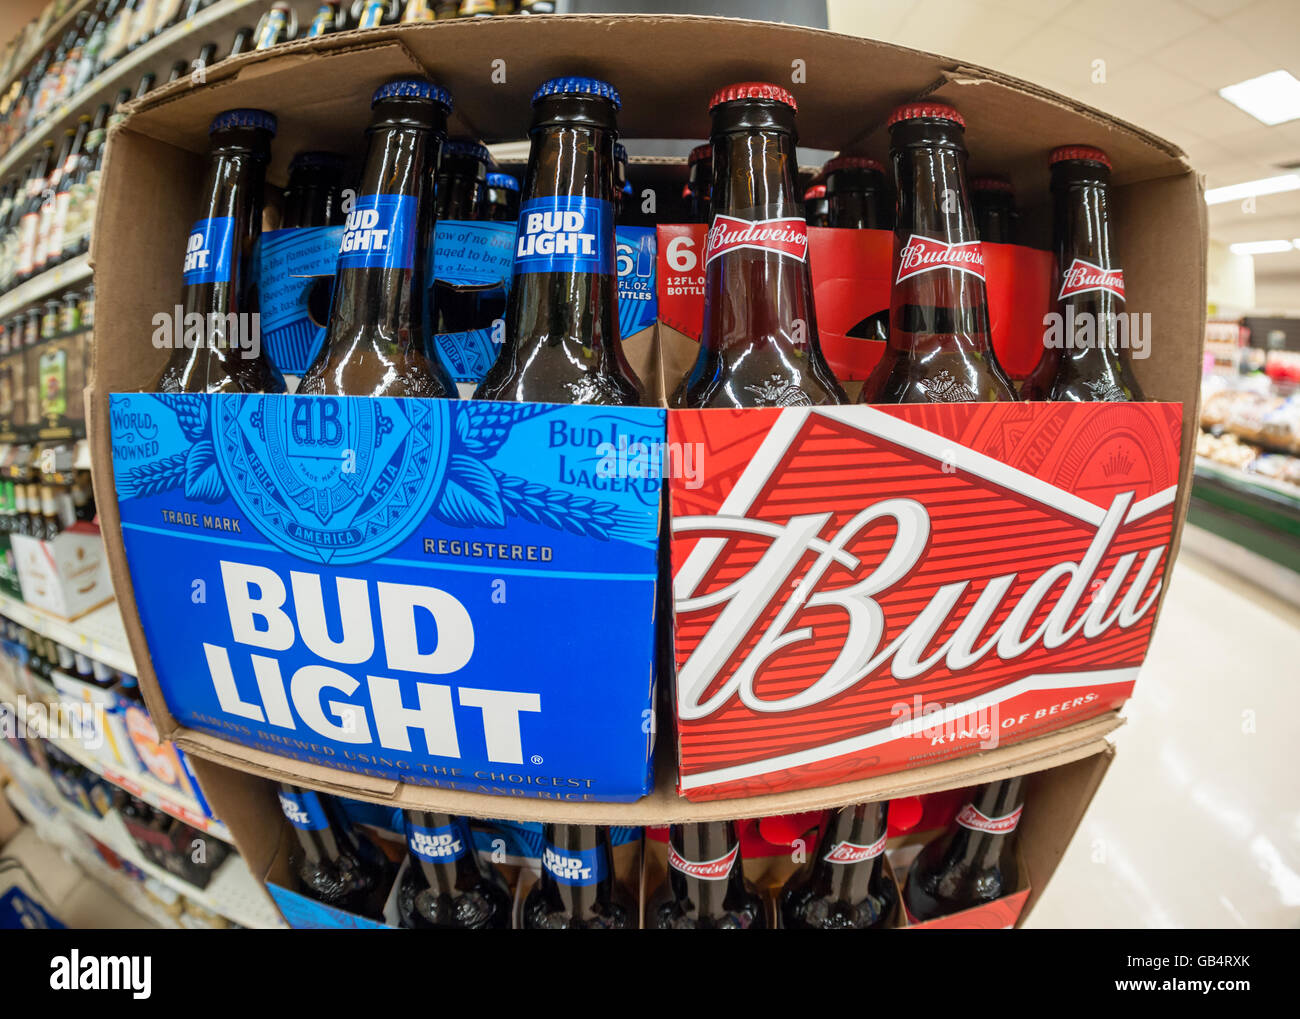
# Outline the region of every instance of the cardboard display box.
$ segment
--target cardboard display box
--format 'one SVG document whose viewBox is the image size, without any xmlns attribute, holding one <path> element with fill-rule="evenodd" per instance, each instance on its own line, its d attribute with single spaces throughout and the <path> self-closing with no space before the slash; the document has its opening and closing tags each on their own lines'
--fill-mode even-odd
<svg viewBox="0 0 1300 1019">
<path fill-rule="evenodd" d="M 167 354 L 146 343 L 153 313 L 173 306 L 179 289 L 175 262 L 196 213 L 192 184 L 204 161 L 207 122 L 219 110 L 262 105 L 280 116 L 269 180 L 282 186 L 291 155 L 305 148 L 360 152 L 372 88 L 398 74 L 425 73 L 450 88 L 458 103 L 449 130 L 493 141 L 519 138 L 527 128 L 530 92 L 541 79 L 560 73 L 590 73 L 613 80 L 624 95 L 619 127 L 625 137 L 702 137 L 708 132 L 707 101 L 716 86 L 743 79 L 789 80 L 792 54 L 818 72 L 795 86 L 803 145 L 884 155 L 884 118 L 897 102 L 925 94 L 954 102 L 966 117 L 972 172 L 1007 172 L 1016 188 L 1025 221 L 1047 232 L 1045 153 L 1061 142 L 1101 145 L 1116 165 L 1111 194 L 1131 307 L 1151 312 L 1156 334 L 1153 358 L 1136 364 L 1139 381 L 1152 399 L 1196 407 L 1203 331 L 1205 212 L 1199 183 L 1176 148 L 1144 132 L 1003 75 L 885 44 L 785 26 L 713 18 L 595 16 L 465 22 L 351 33 L 250 54 L 215 66 L 202 87 L 176 82 L 147 96 L 111 134 L 94 253 L 100 315 L 88 407 L 100 514 L 108 534 L 110 566 L 147 701 L 163 736 L 175 738 L 188 750 L 273 774 L 296 775 L 405 803 L 474 800 L 474 794 L 401 785 L 392 778 L 349 774 L 242 747 L 190 727 L 169 710 L 151 661 L 119 531 L 121 516 L 111 472 L 110 394 L 136 391 L 156 373 Z M 940 773 L 979 773 L 996 761 L 1015 767 L 1079 747 L 1079 733 L 1099 731 L 1085 723 L 1033 741 L 909 773 L 922 786 Z M 1169 489 L 1166 564 L 1175 556 L 1191 475 L 1176 467 Z M 648 819 L 670 819 L 690 809 L 658 796 L 642 804 Z M 556 799 L 525 807 L 513 798 L 497 812 L 559 817 Z M 1197 414 L 1182 415 L 1177 463 L 1189 464 Z M 508 81 L 488 85 L 483 69 L 505 53 Z M 792 805 L 826 796 L 823 789 L 764 798 Z M 653 357 L 637 370 L 666 384 L 664 363 Z M 908 776 L 847 783 L 872 787 L 908 784 Z M 602 812 L 595 804 L 570 804 L 576 817 Z M 336 85 L 327 95 L 318 88 L 324 77 Z M 720 808 L 743 811 L 744 799 Z M 1104 714 L 1094 726 L 1114 725 Z M 708 62 L 686 55 L 710 53 Z"/>
</svg>

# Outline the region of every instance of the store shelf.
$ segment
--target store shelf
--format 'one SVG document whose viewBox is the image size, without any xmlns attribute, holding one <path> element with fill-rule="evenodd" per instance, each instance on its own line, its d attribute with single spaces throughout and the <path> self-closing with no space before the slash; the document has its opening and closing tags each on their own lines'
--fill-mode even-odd
<svg viewBox="0 0 1300 1019">
<path fill-rule="evenodd" d="M 136 671 L 116 602 L 111 602 L 71 622 L 63 620 L 23 602 L 5 595 L 0 595 L 0 614 L 19 624 L 119 671 L 134 675 Z"/>
<path fill-rule="evenodd" d="M 0 86 L 0 94 L 8 90 L 14 80 L 26 75 L 32 64 L 48 45 L 56 44 L 80 11 L 92 7 L 97 0 L 76 0 L 62 16 L 51 23 L 41 37 L 33 42 L 22 56 L 16 61 L 13 69 Z"/>
<path fill-rule="evenodd" d="M 82 254 L 36 276 L 0 295 L 0 318 L 6 317 L 78 283 L 90 278 L 92 271 L 88 254 Z"/>
</svg>

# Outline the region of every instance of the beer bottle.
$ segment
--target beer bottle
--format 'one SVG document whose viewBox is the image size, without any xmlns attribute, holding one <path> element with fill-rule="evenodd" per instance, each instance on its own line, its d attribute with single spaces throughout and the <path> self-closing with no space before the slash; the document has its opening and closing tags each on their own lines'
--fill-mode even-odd
<svg viewBox="0 0 1300 1019">
<path fill-rule="evenodd" d="M 884 170 L 879 162 L 868 157 L 847 155 L 835 157 L 827 162 L 823 168 L 828 206 L 829 227 L 859 229 L 884 229 L 890 226 Z"/>
<path fill-rule="evenodd" d="M 205 326 L 200 341 L 190 348 L 183 344 L 177 346 L 150 390 L 158 392 L 284 392 L 284 380 L 261 344 L 251 345 L 245 335 L 253 328 L 251 314 L 257 311 L 257 282 L 250 260 L 261 230 L 264 178 L 276 125 L 274 116 L 261 110 L 237 109 L 218 114 L 211 123 L 209 165 L 202 189 L 204 214 L 191 228 L 184 261 L 182 302 L 187 322 L 191 314 L 201 315 Z"/>
<path fill-rule="evenodd" d="M 752 884 L 744 876 L 739 840 L 734 821 L 716 821 L 671 826 L 669 834 L 669 869 L 663 897 L 651 904 L 648 926 L 658 929 L 761 929 L 767 926 L 766 906 Z"/>
<path fill-rule="evenodd" d="M 501 173 L 489 173 L 487 179 L 487 192 L 483 219 L 513 223 L 517 222 L 519 214 L 519 183 L 512 175 Z"/>
<path fill-rule="evenodd" d="M 46 268 L 52 268 L 57 262 L 51 249 L 57 208 L 57 198 L 76 134 L 75 130 L 69 129 L 64 132 L 57 155 L 51 167 L 43 189 L 43 201 L 38 226 L 38 232 L 34 271 L 39 272 Z"/>
<path fill-rule="evenodd" d="M 541 875 L 525 899 L 523 906 L 523 928 L 528 929 L 629 929 L 637 926 L 634 906 L 626 901 L 615 886 L 612 875 L 610 839 L 607 829 L 595 826 L 547 823 L 543 827 L 544 842 Z"/>
<path fill-rule="evenodd" d="M 486 147 L 478 142 L 465 139 L 450 139 L 444 143 L 437 169 L 435 191 L 437 220 L 481 220 L 486 197 L 488 169 L 492 159 Z"/>
<path fill-rule="evenodd" d="M 944 834 L 926 845 L 910 868 L 904 889 L 904 903 L 912 921 L 922 921 L 958 912 L 1001 897 L 1015 891 L 1019 877 L 1015 833 L 1022 811 L 1023 797 L 1022 778 L 1018 776 L 978 787 Z"/>
<path fill-rule="evenodd" d="M 293 40 L 296 27 L 296 14 L 288 2 L 277 2 L 272 4 L 259 21 L 255 31 L 254 50 L 268 49 L 278 44 Z"/>
<path fill-rule="evenodd" d="M 780 908 L 783 926 L 788 929 L 881 929 L 889 926 L 897 898 L 894 884 L 884 868 L 884 853 L 887 835 L 888 800 L 843 807 L 832 814 L 819 841 L 814 859 L 788 879 L 780 895 Z"/>
<path fill-rule="evenodd" d="M 410 860 L 398 892 L 397 903 L 401 927 L 422 929 L 510 929 L 512 898 L 505 881 L 492 865 L 482 860 L 475 850 L 468 823 L 462 816 L 422 811 L 405 811 L 404 816 L 406 837 Z"/>
<path fill-rule="evenodd" d="M 982 243 L 1017 244 L 1018 224 L 1018 213 L 1011 183 L 1005 176 L 986 175 L 972 178 L 970 182 L 971 200 L 976 232 Z"/>
<path fill-rule="evenodd" d="M 863 387 L 860 402 L 881 403 L 1010 401 L 1017 397 L 991 346 L 982 249 L 975 234 L 965 177 L 964 121 L 958 111 L 943 103 L 924 101 L 901 105 L 889 118 L 891 154 L 898 191 L 893 260 L 889 336 L 884 355 Z"/>
<path fill-rule="evenodd" d="M 331 152 L 305 151 L 296 154 L 290 163 L 288 184 L 284 193 L 281 222 L 282 229 L 325 227 L 338 225 L 344 222 L 342 186 L 345 163 L 343 156 Z"/>
<path fill-rule="evenodd" d="M 293 827 L 296 844 L 290 855 L 290 864 L 300 883 L 299 891 L 326 904 L 375 920 L 382 920 L 383 906 L 392 883 L 394 868 L 372 842 L 355 832 L 339 806 L 331 797 L 281 782 L 279 786 L 279 800 L 283 814 Z"/>
<path fill-rule="evenodd" d="M 534 93 L 530 148 L 501 353 L 474 393 L 476 399 L 635 406 L 641 402 L 642 389 L 623 353 L 619 327 L 613 206 L 615 115 L 621 103 L 616 89 L 604 82 L 584 77 L 563 77 L 544 82 Z"/>
<path fill-rule="evenodd" d="M 467 18 L 490 17 L 496 15 L 496 0 L 461 0 L 458 16 L 460 18 Z"/>
<path fill-rule="evenodd" d="M 829 227 L 829 204 L 826 194 L 826 184 L 818 184 L 810 187 L 804 193 L 804 205 L 805 221 L 809 227 Z"/>
<path fill-rule="evenodd" d="M 300 394 L 453 398 L 457 391 L 449 373 L 431 349 L 426 314 L 426 239 L 432 235 L 434 211 L 428 167 L 435 164 L 445 136 L 451 97 L 444 89 L 421 78 L 394 80 L 374 92 L 367 154 L 358 195 L 345 221 L 326 335 L 321 350 L 302 379 Z"/>
<path fill-rule="evenodd" d="M 347 21 L 345 9 L 341 0 L 326 0 L 321 3 L 313 17 L 306 33 L 306 38 L 314 38 L 347 29 Z"/>
<path fill-rule="evenodd" d="M 390 23 L 392 19 L 389 0 L 356 0 L 352 9 L 352 19 L 354 29 L 367 29 L 379 27 L 384 24 Z"/>
<path fill-rule="evenodd" d="M 77 253 L 68 230 L 77 176 L 81 163 L 84 146 L 91 127 L 91 117 L 83 114 L 78 120 L 78 126 L 66 152 L 55 191 L 54 208 L 47 245 L 47 263 L 54 265 Z"/>
<path fill-rule="evenodd" d="M 42 153 L 33 163 L 29 171 L 22 210 L 19 219 L 19 235 L 15 282 L 21 282 L 37 272 L 36 259 L 44 188 L 54 157 L 52 139 L 43 142 Z"/>
<path fill-rule="evenodd" d="M 713 166 L 713 144 L 706 143 L 693 147 L 688 156 L 686 194 L 688 205 L 690 222 L 708 224 L 710 220 L 710 200 L 714 177 Z"/>
<path fill-rule="evenodd" d="M 713 178 L 710 202 L 712 218 L 705 249 L 705 307 L 699 357 L 672 397 L 673 407 L 781 407 L 841 404 L 847 399 L 820 351 L 807 256 L 807 226 L 794 192 L 796 131 L 794 97 L 782 87 L 764 83 L 743 83 L 723 88 L 711 101 Z"/>
<path fill-rule="evenodd" d="M 1024 399 L 1085 402 L 1106 401 L 1141 401 L 1145 398 L 1133 374 L 1129 354 L 1129 330 L 1137 328 L 1137 323 L 1124 315 L 1125 292 L 1123 271 L 1116 266 L 1109 216 L 1108 193 L 1110 162 L 1103 150 L 1084 146 L 1065 146 L 1051 152 L 1051 188 L 1054 207 L 1054 243 L 1060 275 L 1057 303 L 1059 344 L 1045 345 L 1044 355 L 1024 385 Z"/>
<path fill-rule="evenodd" d="M 255 36 L 253 26 L 245 26 L 238 29 L 233 38 L 231 46 L 226 55 L 227 58 L 236 56 L 252 49 Z"/>
<path fill-rule="evenodd" d="M 433 22 L 436 18 L 435 0 L 407 0 L 402 12 L 401 23 L 405 24 Z"/>
<path fill-rule="evenodd" d="M 629 157 L 625 146 L 617 141 L 614 145 L 614 161 L 615 171 L 614 190 L 615 222 L 620 224 L 623 220 L 625 201 L 632 191 L 629 175 Z"/>
</svg>

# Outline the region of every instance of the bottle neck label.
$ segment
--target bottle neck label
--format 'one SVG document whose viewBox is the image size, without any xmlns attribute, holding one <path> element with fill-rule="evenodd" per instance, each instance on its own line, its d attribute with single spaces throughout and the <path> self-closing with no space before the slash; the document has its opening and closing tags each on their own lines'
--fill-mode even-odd
<svg viewBox="0 0 1300 1019">
<path fill-rule="evenodd" d="M 806 262 L 808 248 L 807 225 L 803 218 L 795 217 L 750 221 L 720 214 L 714 217 L 706 238 L 705 265 L 732 251 L 743 248 L 765 251 L 792 258 L 800 262 Z"/>
<path fill-rule="evenodd" d="M 1004 835 L 1015 831 L 1022 813 L 1023 807 L 1018 807 L 1012 812 L 1001 817 L 991 818 L 980 811 L 972 804 L 966 804 L 957 815 L 956 822 L 963 827 L 992 834 Z"/>
<path fill-rule="evenodd" d="M 608 274 L 613 271 L 613 255 L 610 242 L 613 238 L 613 208 L 611 202 L 578 195 L 534 197 L 522 203 L 515 246 L 514 273 L 579 273 Z"/>
<path fill-rule="evenodd" d="M 415 825 L 408 825 L 407 834 L 408 847 L 413 855 L 420 859 L 435 863 L 445 863 L 457 860 L 464 856 L 468 848 L 461 830 L 455 825 L 447 825 L 434 828 L 427 828 Z"/>
<path fill-rule="evenodd" d="M 670 843 L 669 850 L 669 863 L 672 868 L 690 877 L 703 880 L 722 881 L 728 878 L 739 856 L 739 845 L 734 846 L 729 852 L 715 859 L 707 861 L 695 861 L 686 859 Z"/>
<path fill-rule="evenodd" d="M 297 828 L 304 831 L 317 831 L 326 829 L 329 825 L 324 809 L 316 793 L 304 790 L 300 792 L 292 793 L 281 790 L 279 794 L 280 805 L 285 817 Z"/>
<path fill-rule="evenodd" d="M 982 246 L 979 241 L 952 243 L 913 234 L 899 252 L 895 284 L 933 270 L 955 270 L 969 273 L 984 281 L 985 276 Z"/>
<path fill-rule="evenodd" d="M 1103 291 L 1111 293 L 1121 301 L 1125 300 L 1124 272 L 1119 269 L 1107 269 L 1076 257 L 1062 275 L 1062 282 L 1058 300 L 1092 291 Z"/>
<path fill-rule="evenodd" d="M 212 283 L 229 283 L 232 277 L 235 222 L 233 217 L 225 216 L 202 219 L 194 224 L 187 242 L 183 271 L 183 281 L 185 285 Z"/>
<path fill-rule="evenodd" d="M 599 846 L 583 850 L 563 850 L 549 845 L 544 848 L 542 859 L 542 867 L 559 883 L 571 886 L 589 886 L 597 884 L 607 876 L 607 865 L 603 848 Z"/>
<path fill-rule="evenodd" d="M 868 845 L 855 844 L 846 840 L 835 843 L 823 857 L 826 862 L 838 865 L 850 865 L 860 863 L 874 859 L 884 853 L 887 837 L 887 831 L 875 843 Z"/>
<path fill-rule="evenodd" d="M 347 216 L 339 249 L 338 268 L 387 269 L 409 269 L 414 267 L 417 227 L 417 196 L 398 194 L 359 195 Z"/>
</svg>

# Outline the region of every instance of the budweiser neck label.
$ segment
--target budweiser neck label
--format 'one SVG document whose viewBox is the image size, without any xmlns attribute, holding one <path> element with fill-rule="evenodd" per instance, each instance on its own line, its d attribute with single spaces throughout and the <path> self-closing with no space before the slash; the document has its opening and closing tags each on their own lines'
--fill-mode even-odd
<svg viewBox="0 0 1300 1019">
<path fill-rule="evenodd" d="M 988 817 L 972 804 L 967 803 L 956 816 L 956 823 L 968 829 L 999 835 L 1009 834 L 1016 829 L 1024 807 L 1018 807 L 1010 813 L 997 817 Z"/>
<path fill-rule="evenodd" d="M 562 849 L 547 844 L 542 853 L 542 866 L 559 883 L 572 886 L 588 886 L 597 884 L 607 876 L 608 870 L 607 860 L 604 848 L 600 846 L 584 849 Z"/>
<path fill-rule="evenodd" d="M 985 277 L 983 249 L 979 241 L 952 243 L 913 234 L 899 252 L 895 283 L 933 270 L 946 269 L 969 273 L 983 281 Z"/>
<path fill-rule="evenodd" d="M 412 854 L 425 861 L 436 863 L 452 862 L 464 856 L 468 848 L 461 829 L 455 824 L 430 828 L 409 824 L 407 828 L 407 843 Z"/>
<path fill-rule="evenodd" d="M 803 218 L 795 217 L 751 221 L 720 214 L 715 216 L 707 233 L 705 259 L 706 266 L 716 258 L 738 249 L 750 249 L 768 252 L 806 262 L 808 246 L 807 224 Z"/>
<path fill-rule="evenodd" d="M 338 251 L 338 269 L 409 269 L 414 266 L 417 237 L 417 199 L 414 195 L 396 194 L 373 194 L 356 197 L 352 210 L 347 215 Z"/>
<path fill-rule="evenodd" d="M 327 816 L 317 794 L 309 790 L 292 792 L 281 789 L 278 795 L 283 814 L 296 828 L 306 831 L 325 830 L 329 826 Z"/>
<path fill-rule="evenodd" d="M 883 833 L 877 841 L 869 845 L 861 845 L 846 841 L 837 842 L 832 847 L 823 857 L 825 861 L 838 865 L 847 865 L 860 863 L 874 859 L 884 852 L 887 839 L 887 833 Z"/>
<path fill-rule="evenodd" d="M 699 879 L 720 881 L 728 878 L 738 858 L 739 852 L 739 843 L 721 857 L 706 861 L 695 861 L 684 858 L 670 842 L 669 847 L 669 863 L 672 868 L 690 877 Z"/>
<path fill-rule="evenodd" d="M 526 200 L 521 205 L 515 242 L 514 273 L 582 273 L 607 274 L 613 271 L 613 254 L 611 248 L 613 237 L 613 208 L 611 202 L 579 195 L 537 197 Z"/>
<path fill-rule="evenodd" d="M 185 285 L 209 283 L 229 283 L 232 277 L 235 220 L 227 216 L 201 219 L 194 224 L 188 237 L 182 275 Z"/>
<path fill-rule="evenodd" d="M 1092 291 L 1102 291 L 1109 292 L 1122 301 L 1125 300 L 1124 272 L 1119 269 L 1106 269 L 1076 257 L 1063 274 L 1058 300 Z"/>
</svg>

